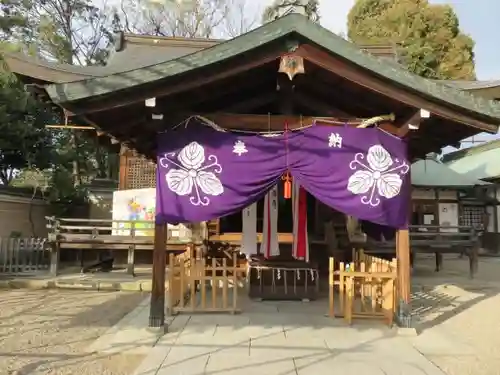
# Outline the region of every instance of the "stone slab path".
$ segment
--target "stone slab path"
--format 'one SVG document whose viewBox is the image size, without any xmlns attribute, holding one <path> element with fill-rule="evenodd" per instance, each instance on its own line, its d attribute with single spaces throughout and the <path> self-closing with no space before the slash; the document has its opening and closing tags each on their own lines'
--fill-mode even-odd
<svg viewBox="0 0 500 375">
<path fill-rule="evenodd" d="M 342 320 L 323 317 L 324 304 L 292 302 L 259 302 L 246 307 L 242 315 L 179 315 L 173 321 L 167 334 L 162 337 L 135 372 L 135 375 L 248 375 L 257 373 L 268 375 L 313 375 L 327 373 L 366 375 L 445 375 L 414 348 L 409 339 L 396 335 L 395 330 L 387 328 L 379 322 L 359 322 L 350 328 Z"/>
</svg>

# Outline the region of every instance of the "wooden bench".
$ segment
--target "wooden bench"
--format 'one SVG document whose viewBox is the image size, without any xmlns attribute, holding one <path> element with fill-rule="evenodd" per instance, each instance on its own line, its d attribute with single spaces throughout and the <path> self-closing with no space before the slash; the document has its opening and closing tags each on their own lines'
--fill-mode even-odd
<svg viewBox="0 0 500 375">
<path fill-rule="evenodd" d="M 79 252 L 80 265 L 82 273 L 94 270 L 108 271 L 112 269 L 114 260 L 113 251 L 127 251 L 127 273 L 134 276 L 135 250 L 142 250 L 152 251 L 154 247 L 154 221 L 132 221 L 62 218 L 46 217 L 49 233 L 48 240 L 51 247 L 51 259 L 50 272 L 54 275 L 58 275 L 60 260 L 60 254 L 63 250 Z M 174 230 L 169 229 L 167 244 L 169 251 L 180 252 L 184 251 L 189 244 L 191 239 L 182 240 L 173 235 Z M 89 250 L 99 250 L 99 259 L 88 265 L 84 264 L 83 252 Z M 101 257 L 102 251 L 109 251 L 109 256 Z"/>
<path fill-rule="evenodd" d="M 443 254 L 447 253 L 466 254 L 469 258 L 469 270 L 471 278 L 476 274 L 478 266 L 478 256 L 480 245 L 480 241 L 477 232 L 473 227 L 465 226 L 429 226 L 417 225 L 409 227 L 410 231 L 410 248 L 413 266 L 414 254 L 419 253 L 435 253 L 436 264 L 435 271 L 438 272 L 442 268 L 443 260 Z M 367 254 L 371 254 L 387 258 L 391 258 L 395 256 L 396 248 L 395 240 L 382 242 L 383 241 L 369 241 L 362 243 L 360 242 L 352 243 L 353 249 L 363 249 Z"/>
</svg>

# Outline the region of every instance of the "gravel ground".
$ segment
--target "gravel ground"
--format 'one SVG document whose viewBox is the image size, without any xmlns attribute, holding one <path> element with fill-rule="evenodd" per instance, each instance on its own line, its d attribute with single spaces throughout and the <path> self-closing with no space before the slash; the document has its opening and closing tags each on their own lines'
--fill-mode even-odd
<svg viewBox="0 0 500 375">
<path fill-rule="evenodd" d="M 101 292 L 69 290 L 0 290 L 0 374 L 17 375 L 59 375 L 67 374 L 90 375 L 120 375 L 131 374 L 145 357 L 137 355 L 108 355 L 85 353 L 84 349 L 133 309 L 144 299 L 145 295 L 138 293 Z"/>
<path fill-rule="evenodd" d="M 458 352 L 460 347 L 471 348 L 461 353 L 455 353 L 451 347 L 449 352 L 424 353 L 426 357 L 439 367 L 448 375 L 500 375 L 500 326 L 499 322 L 500 300 L 500 258 L 480 258 L 479 271 L 474 281 L 468 278 L 468 259 L 459 259 L 455 256 L 448 256 L 444 263 L 445 268 L 442 272 L 432 275 L 427 273 L 433 266 L 434 259 L 424 259 L 420 269 L 416 268 L 416 277 L 421 285 L 430 284 L 432 288 L 449 297 L 442 299 L 446 302 L 434 302 L 445 312 L 440 316 L 435 316 L 436 322 L 429 321 L 429 326 L 421 335 L 426 335 L 426 330 L 446 337 L 447 342 L 452 343 Z M 419 277 L 419 273 L 426 273 L 429 277 Z"/>
</svg>

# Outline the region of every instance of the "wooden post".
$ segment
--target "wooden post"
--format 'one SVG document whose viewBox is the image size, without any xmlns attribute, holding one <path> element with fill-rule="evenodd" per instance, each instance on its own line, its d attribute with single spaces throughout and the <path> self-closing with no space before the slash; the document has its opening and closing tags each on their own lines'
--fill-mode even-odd
<svg viewBox="0 0 500 375">
<path fill-rule="evenodd" d="M 127 274 L 134 276 L 135 276 L 134 270 L 135 258 L 135 244 L 130 244 L 128 248 L 127 261 Z M 131 233 L 132 240 L 135 240 L 135 222 L 131 222 L 130 235 Z"/>
<path fill-rule="evenodd" d="M 397 295 L 399 303 L 398 316 L 400 326 L 410 328 L 411 326 L 411 284 L 410 261 L 410 246 L 409 229 L 400 229 L 397 233 L 396 242 L 397 264 L 398 280 Z"/>
<path fill-rule="evenodd" d="M 60 252 L 60 248 L 59 243 L 56 239 L 51 245 L 50 260 L 50 274 L 54 277 L 58 275 L 59 266 Z"/>
<path fill-rule="evenodd" d="M 163 327 L 165 323 L 165 295 L 166 243 L 167 224 L 161 224 L 155 223 L 155 233 L 153 255 L 152 286 L 149 321 L 149 327 Z"/>
<path fill-rule="evenodd" d="M 397 293 L 396 300 L 398 304 L 398 308 L 397 312 L 398 318 L 398 324 L 402 327 L 411 328 L 412 324 L 411 297 L 411 250 L 409 228 L 404 229 L 399 229 L 396 233 L 396 248 L 397 270 Z M 409 184 L 408 202 L 407 223 L 410 224 L 412 219 L 413 204 L 412 201 L 411 174 L 411 169 L 409 169 L 407 177 L 407 184 Z M 408 160 L 411 160 L 411 156 L 408 154 Z"/>
<path fill-rule="evenodd" d="M 399 298 L 406 303 L 410 303 L 411 297 L 411 286 L 410 263 L 410 254 L 409 229 L 399 229 L 397 235 L 397 253 L 398 267 L 399 278 L 398 289 Z"/>
</svg>

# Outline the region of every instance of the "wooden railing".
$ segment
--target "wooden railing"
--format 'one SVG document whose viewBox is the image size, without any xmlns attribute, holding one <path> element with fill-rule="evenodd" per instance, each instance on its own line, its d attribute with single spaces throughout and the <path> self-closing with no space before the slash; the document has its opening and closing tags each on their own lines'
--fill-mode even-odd
<svg viewBox="0 0 500 375">
<path fill-rule="evenodd" d="M 478 265 L 478 256 L 480 245 L 479 237 L 476 229 L 469 226 L 441 226 L 419 225 L 413 225 L 409 227 L 410 231 L 410 247 L 412 254 L 419 253 L 434 253 L 436 257 L 436 271 L 441 270 L 443 259 L 442 254 L 447 253 L 466 254 L 469 258 L 470 275 L 472 278 L 477 271 Z M 357 250 L 363 250 L 367 253 L 381 256 L 385 254 L 390 256 L 394 256 L 396 252 L 396 245 L 395 240 L 387 241 L 376 241 L 370 240 L 365 242 L 353 242 L 352 245 Z"/>
<path fill-rule="evenodd" d="M 168 294 L 167 313 L 173 315 L 180 313 L 207 312 L 225 312 L 236 313 L 240 311 L 238 304 L 238 291 L 241 278 L 247 268 L 238 264 L 236 252 L 233 254 L 232 265 L 228 266 L 226 257 L 219 260 L 213 257 L 209 263 L 201 252 L 190 249 L 180 255 L 169 254 L 168 276 L 168 283 L 167 290 Z"/>
<path fill-rule="evenodd" d="M 8 273 L 13 274 L 43 270 L 48 270 L 50 263 L 50 251 L 46 244 L 47 244 L 46 239 L 40 238 L 0 238 L 0 273 Z"/>
<path fill-rule="evenodd" d="M 356 261 L 346 264 L 340 262 L 335 270 L 335 259 L 330 257 L 329 284 L 329 316 L 334 317 L 343 317 L 350 325 L 354 319 L 383 319 L 387 324 L 392 325 L 396 308 L 397 295 L 396 297 L 397 263 L 395 259 L 389 261 L 359 252 Z M 338 297 L 339 309 L 335 311 L 335 301 Z"/>
<path fill-rule="evenodd" d="M 147 250 L 152 251 L 154 246 L 154 221 L 115 220 L 95 219 L 63 218 L 46 217 L 49 234 L 48 238 L 52 248 L 51 265 L 51 273 L 58 274 L 60 250 L 69 250 L 78 251 L 82 272 L 90 268 L 111 262 L 113 257 L 108 256 L 87 266 L 83 262 L 84 257 L 83 252 L 87 250 L 116 251 L 127 251 L 127 270 L 128 274 L 134 274 L 135 250 Z M 183 227 L 168 227 L 167 244 L 169 250 L 184 250 L 191 239 L 190 229 Z"/>
</svg>

